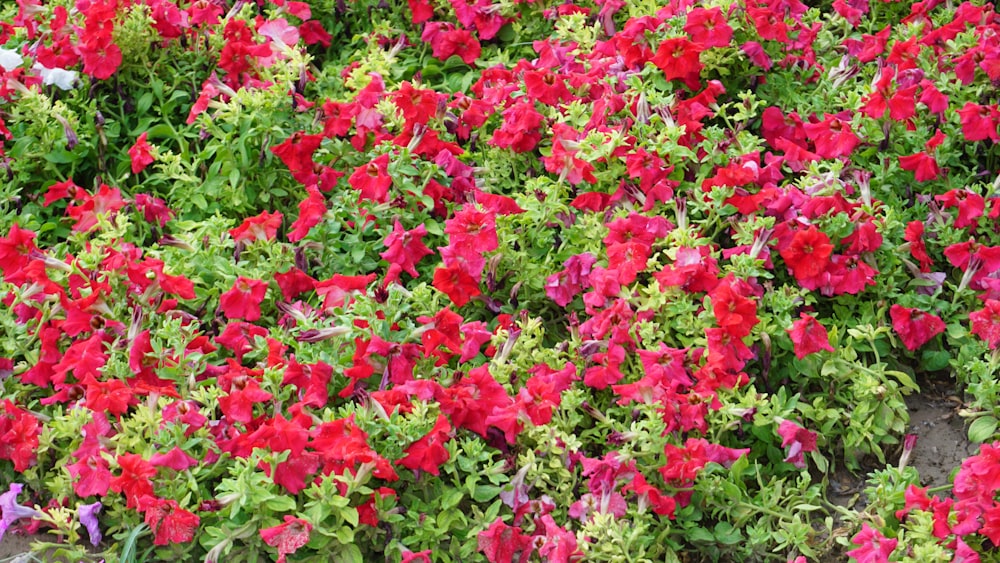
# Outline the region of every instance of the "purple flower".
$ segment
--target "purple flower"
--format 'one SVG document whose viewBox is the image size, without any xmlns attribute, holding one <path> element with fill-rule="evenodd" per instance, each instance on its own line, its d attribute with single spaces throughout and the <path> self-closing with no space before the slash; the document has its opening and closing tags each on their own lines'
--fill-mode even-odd
<svg viewBox="0 0 1000 563">
<path fill-rule="evenodd" d="M 81 505 L 77 505 L 77 515 L 80 523 L 84 525 L 88 532 L 91 543 L 96 548 L 102 539 L 102 535 L 98 523 L 97 514 L 101 511 L 102 507 L 100 501 L 91 504 Z"/>
<path fill-rule="evenodd" d="M 0 528 L 0 539 L 2 539 L 6 531 L 13 523 L 22 518 L 32 518 L 43 516 L 43 513 L 35 509 L 17 504 L 16 499 L 23 489 L 23 485 L 16 483 L 11 484 L 8 492 L 0 495 Z"/>
</svg>

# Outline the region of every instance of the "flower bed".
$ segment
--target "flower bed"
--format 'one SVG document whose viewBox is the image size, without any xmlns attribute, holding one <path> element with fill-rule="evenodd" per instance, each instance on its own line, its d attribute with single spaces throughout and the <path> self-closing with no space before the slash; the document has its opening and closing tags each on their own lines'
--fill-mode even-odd
<svg viewBox="0 0 1000 563">
<path fill-rule="evenodd" d="M 350 0 L 19 0 L 0 9 L 2 184 L 0 188 L 0 386 L 0 534 L 35 533 L 34 549 L 48 557 L 90 561 L 579 561 L 809 560 L 849 556 L 860 561 L 990 560 L 1000 542 L 998 419 L 1000 415 L 1000 179 L 1000 15 L 983 2 L 840 0 L 809 6 L 798 0 L 537 2 Z M 906 402 L 928 378 L 951 378 L 964 392 L 969 438 L 984 445 L 959 467 L 949 492 L 924 488 L 911 463 Z M 840 508 L 825 497 L 831 474 L 845 470 L 867 478 L 865 509 Z"/>
</svg>

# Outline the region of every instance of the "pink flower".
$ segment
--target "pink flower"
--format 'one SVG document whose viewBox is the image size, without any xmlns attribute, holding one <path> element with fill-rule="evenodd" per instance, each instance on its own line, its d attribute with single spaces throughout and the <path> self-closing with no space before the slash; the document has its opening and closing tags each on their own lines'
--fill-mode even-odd
<svg viewBox="0 0 1000 563">
<path fill-rule="evenodd" d="M 996 349 L 1000 343 L 1000 301 L 994 300 L 986 300 L 984 308 L 973 312 L 969 315 L 971 322 L 971 332 L 984 340 L 988 343 L 990 349 Z"/>
<path fill-rule="evenodd" d="M 816 450 L 817 442 L 817 437 L 815 433 L 799 426 L 793 422 L 788 420 L 784 420 L 779 424 L 778 433 L 782 438 L 782 447 L 789 447 L 788 454 L 784 461 L 792 463 L 796 467 L 801 468 L 805 468 L 804 453 Z"/>
<path fill-rule="evenodd" d="M 883 563 L 888 561 L 891 554 L 895 548 L 898 542 L 896 539 L 888 539 L 878 531 L 873 529 L 866 523 L 864 523 L 861 531 L 852 538 L 852 543 L 859 546 L 855 549 L 847 552 L 847 555 L 855 559 L 860 563 Z"/>
<path fill-rule="evenodd" d="M 286 562 L 286 555 L 294 553 L 301 547 L 308 543 L 312 525 L 306 520 L 289 515 L 285 515 L 283 524 L 259 530 L 260 535 L 266 544 L 277 548 L 279 554 L 278 563 Z"/>
</svg>

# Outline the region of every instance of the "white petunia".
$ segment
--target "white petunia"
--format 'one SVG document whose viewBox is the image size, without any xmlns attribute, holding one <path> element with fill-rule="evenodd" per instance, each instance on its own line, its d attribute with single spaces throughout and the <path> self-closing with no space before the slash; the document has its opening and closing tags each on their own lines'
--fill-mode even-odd
<svg viewBox="0 0 1000 563">
<path fill-rule="evenodd" d="M 63 90 L 69 90 L 73 88 L 77 80 L 78 72 L 57 68 L 51 69 L 36 63 L 33 68 L 42 79 L 44 85 L 55 85 Z"/>
<path fill-rule="evenodd" d="M 19 67 L 23 64 L 24 60 L 18 53 L 17 51 L 1 48 L 0 49 L 0 67 L 9 72 Z"/>
</svg>

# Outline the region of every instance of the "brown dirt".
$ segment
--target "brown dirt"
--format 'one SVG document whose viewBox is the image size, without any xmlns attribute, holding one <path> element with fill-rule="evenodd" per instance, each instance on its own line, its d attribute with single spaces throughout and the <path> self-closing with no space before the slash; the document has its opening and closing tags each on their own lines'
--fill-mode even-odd
<svg viewBox="0 0 1000 563">
<path fill-rule="evenodd" d="M 33 540 L 33 537 L 15 534 L 12 530 L 8 530 L 0 542 L 0 561 L 7 562 L 8 560 L 12 561 L 16 561 L 16 557 L 20 555 L 30 555 L 30 546 Z M 25 558 L 26 561 L 31 561 L 31 558 Z"/>
<path fill-rule="evenodd" d="M 979 452 L 979 445 L 968 441 L 965 423 L 957 412 L 962 403 L 952 386 L 945 384 L 924 383 L 924 392 L 907 400 L 911 418 L 909 432 L 919 436 L 910 462 L 919 472 L 921 485 L 933 487 L 949 484 L 952 472 L 959 467 L 964 459 Z"/>
</svg>

